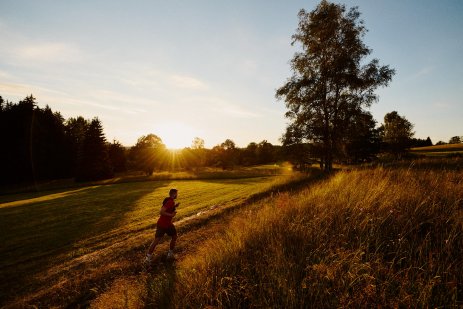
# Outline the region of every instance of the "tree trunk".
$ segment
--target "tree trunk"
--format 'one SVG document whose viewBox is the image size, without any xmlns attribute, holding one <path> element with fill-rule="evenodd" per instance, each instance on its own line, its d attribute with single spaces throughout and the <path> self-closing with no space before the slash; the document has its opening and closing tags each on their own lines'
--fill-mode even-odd
<svg viewBox="0 0 463 309">
<path fill-rule="evenodd" d="M 333 151 L 331 143 L 330 143 L 326 150 L 326 154 L 324 170 L 326 173 L 330 173 L 332 171 L 333 155 Z"/>
<path fill-rule="evenodd" d="M 332 170 L 332 158 L 330 154 L 329 153 L 326 159 L 324 167 L 324 171 L 327 173 L 330 173 Z"/>
</svg>

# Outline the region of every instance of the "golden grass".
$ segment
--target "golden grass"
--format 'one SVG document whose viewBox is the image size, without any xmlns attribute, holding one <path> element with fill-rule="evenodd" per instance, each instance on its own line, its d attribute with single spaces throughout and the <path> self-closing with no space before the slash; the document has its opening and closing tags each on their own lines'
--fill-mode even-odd
<svg viewBox="0 0 463 309">
<path fill-rule="evenodd" d="M 451 144 L 439 145 L 423 147 L 417 147 L 409 149 L 413 152 L 439 152 L 443 151 L 444 152 L 448 152 L 463 151 L 463 144 L 461 143 L 459 144 Z"/>
<path fill-rule="evenodd" d="M 110 304 L 110 308 L 114 309 L 121 308 L 119 309 L 132 308 L 132 309 L 139 308 L 144 308 L 145 306 L 143 300 L 145 297 L 145 290 L 143 282 L 146 281 L 146 276 L 135 276 L 131 278 L 116 279 L 111 286 L 109 292 L 103 294 L 92 303 L 92 306 L 95 307 L 108 308 L 107 305 Z"/>
<path fill-rule="evenodd" d="M 83 191 L 98 187 L 96 186 L 92 186 L 79 189 L 62 191 L 63 192 L 51 193 L 47 194 L 36 197 L 32 197 L 24 195 L 21 197 L 14 197 L 14 201 L 2 203 L 0 202 L 0 208 L 13 207 L 42 202 L 46 202 L 61 198 L 65 198 L 66 197 L 77 193 Z"/>
<path fill-rule="evenodd" d="M 53 290 L 53 286 L 63 280 L 70 269 L 78 268 L 80 264 L 84 264 L 83 258 L 99 259 L 94 253 L 102 255 L 105 248 L 110 248 L 119 243 L 124 243 L 128 248 L 116 249 L 123 252 L 140 245 L 139 241 L 130 244 L 130 240 L 143 235 L 147 246 L 152 235 L 162 201 L 171 187 L 176 187 L 180 190 L 179 200 L 180 204 L 176 221 L 192 216 L 200 218 L 212 208 L 227 208 L 242 203 L 255 194 L 263 193 L 277 185 L 291 180 L 293 176 L 236 179 L 186 180 L 137 182 L 88 187 L 81 189 L 46 193 L 34 198 L 30 194 L 16 195 L 7 202 L 0 205 L 0 251 L 1 261 L 0 274 L 3 279 L 0 285 L 0 303 L 25 294 L 33 294 L 38 290 Z M 107 264 L 91 266 L 96 270 L 101 266 L 101 272 L 108 269 Z M 143 254 L 146 249 L 137 249 Z M 109 253 L 108 259 L 113 260 Z"/>
<path fill-rule="evenodd" d="M 11 306 L 27 307 L 31 305 L 67 307 L 89 306 L 96 308 L 241 308 L 257 307 L 262 308 L 410 307 L 457 307 L 463 305 L 463 176 L 461 168 L 451 171 L 421 161 L 401 167 L 341 171 L 328 179 L 296 191 L 288 191 L 284 184 L 297 178 L 243 179 L 175 182 L 188 202 L 181 216 L 185 218 L 199 211 L 204 213 L 194 219 L 177 222 L 180 235 L 177 250 L 179 260 L 173 265 L 161 261 L 168 245 L 166 240 L 156 251 L 157 263 L 153 272 L 141 272 L 141 260 L 152 235 L 147 219 L 151 212 L 145 208 L 158 200 L 156 191 L 170 187 L 174 182 L 166 182 L 154 189 L 150 183 L 138 183 L 103 186 L 59 198 L 28 205 L 5 207 L 0 211 L 26 210 L 30 207 L 42 207 L 52 215 L 55 203 L 69 204 L 67 210 L 72 211 L 74 199 L 86 203 L 79 209 L 87 211 L 97 206 L 87 219 L 108 217 L 107 204 L 115 207 L 116 201 L 125 201 L 121 209 L 116 221 L 101 225 L 92 225 L 93 237 L 82 237 L 71 252 L 55 256 L 56 263 L 48 265 L 46 271 L 29 275 L 27 279 L 43 287 L 15 302 Z M 281 192 L 249 204 L 249 195 L 257 196 L 273 188 L 281 188 Z M 35 266 L 40 267 L 45 260 L 39 256 Z M 451 167 L 462 166 L 453 158 Z M 223 206 L 211 209 L 212 203 Z M 321 179 L 315 173 L 312 179 Z M 213 201 L 220 196 L 222 201 Z"/>
<path fill-rule="evenodd" d="M 42 195 L 42 192 L 53 193 L 49 191 L 58 191 L 56 192 L 66 191 L 75 188 L 92 186 L 120 184 L 130 182 L 162 181 L 189 180 L 208 180 L 233 179 L 256 178 L 274 176 L 281 176 L 291 174 L 292 170 L 292 166 L 287 162 L 279 164 L 260 165 L 247 167 L 237 167 L 231 170 L 223 170 L 220 168 L 204 167 L 194 171 L 183 170 L 173 171 L 158 171 L 147 177 L 143 172 L 130 172 L 118 174 L 116 177 L 109 179 L 82 183 L 73 181 L 75 179 L 62 179 L 42 182 L 26 185 L 22 185 L 0 186 L 0 203 L 3 203 L 16 200 L 17 196 L 22 197 L 36 198 Z"/>
<path fill-rule="evenodd" d="M 5 304 L 13 308 L 34 306 L 45 307 L 56 306 L 60 307 L 84 305 L 97 296 L 99 301 L 104 302 L 114 297 L 126 284 L 131 291 L 121 295 L 117 304 L 122 306 L 126 300 L 130 308 L 139 306 L 142 287 L 137 293 L 133 290 L 140 281 L 131 278 L 141 271 L 143 257 L 152 238 L 161 203 L 171 187 L 177 187 L 180 191 L 179 199 L 180 205 L 176 219 L 177 226 L 181 234 L 207 224 L 211 218 L 252 200 L 288 183 L 305 179 L 303 175 L 281 171 L 280 175 L 248 178 L 130 182 L 68 190 L 46 191 L 35 194 L 28 193 L 5 196 L 0 206 L 0 253 L 1 259 L 0 276 L 3 280 L 0 284 L 0 307 Z M 105 298 L 107 288 L 110 296 Z"/>
<path fill-rule="evenodd" d="M 446 307 L 463 306 L 463 174 L 457 171 L 424 171 L 408 169 L 389 170 L 379 168 L 374 170 L 350 171 L 340 172 L 331 179 L 297 194 L 283 194 L 249 208 L 231 222 L 225 235 L 213 237 L 177 266 L 172 308 L 200 308 L 211 306 L 230 308 L 264 307 L 268 308 L 399 307 Z"/>
</svg>

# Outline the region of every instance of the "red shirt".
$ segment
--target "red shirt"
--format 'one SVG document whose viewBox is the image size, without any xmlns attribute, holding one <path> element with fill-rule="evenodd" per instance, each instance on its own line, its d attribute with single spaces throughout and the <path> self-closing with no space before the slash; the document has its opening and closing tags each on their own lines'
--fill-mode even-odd
<svg viewBox="0 0 463 309">
<path fill-rule="evenodd" d="M 167 228 L 174 224 L 172 222 L 172 217 L 161 215 L 157 222 L 158 225 L 163 228 Z M 164 203 L 163 207 L 165 207 L 167 213 L 173 213 L 175 210 L 175 203 L 173 198 L 169 197 L 165 203 Z"/>
</svg>

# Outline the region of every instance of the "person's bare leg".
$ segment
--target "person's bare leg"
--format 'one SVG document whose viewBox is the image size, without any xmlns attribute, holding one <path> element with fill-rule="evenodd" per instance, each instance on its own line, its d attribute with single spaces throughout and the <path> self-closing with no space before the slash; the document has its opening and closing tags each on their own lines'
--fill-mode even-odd
<svg viewBox="0 0 463 309">
<path fill-rule="evenodd" d="M 177 235 L 173 235 L 170 243 L 170 249 L 171 251 L 174 250 L 177 238 Z"/>
<path fill-rule="evenodd" d="M 177 235 L 173 235 L 170 243 L 170 247 L 167 257 L 169 259 L 175 259 L 175 254 L 174 256 L 173 250 L 174 250 L 177 238 Z"/>
<path fill-rule="evenodd" d="M 156 237 L 151 244 L 148 251 L 148 254 L 151 255 L 154 251 L 156 247 L 159 243 L 161 241 L 162 237 Z"/>
</svg>

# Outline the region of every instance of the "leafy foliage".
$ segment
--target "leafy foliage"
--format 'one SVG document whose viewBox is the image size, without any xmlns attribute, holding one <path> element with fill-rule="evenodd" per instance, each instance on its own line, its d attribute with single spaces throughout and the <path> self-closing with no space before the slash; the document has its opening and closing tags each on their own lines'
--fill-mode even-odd
<svg viewBox="0 0 463 309">
<path fill-rule="evenodd" d="M 290 144 L 310 142 L 318 145 L 321 164 L 327 172 L 332 169 L 333 160 L 347 134 L 346 129 L 356 124 L 355 118 L 362 117 L 363 108 L 368 107 L 378 98 L 373 91 L 380 86 L 386 86 L 391 79 L 395 71 L 387 66 L 380 66 L 378 59 L 373 59 L 369 63 L 363 64 L 371 51 L 362 41 L 366 31 L 357 8 L 353 8 L 347 11 L 344 5 L 334 4 L 327 1 L 322 1 L 315 10 L 309 13 L 302 9 L 299 13 L 299 25 L 296 33 L 292 36 L 293 44 L 300 43 L 302 51 L 296 53 L 290 62 L 293 74 L 283 86 L 277 90 L 276 97 L 285 100 L 287 109 L 286 117 L 291 119 L 283 139 L 285 144 Z"/>
<path fill-rule="evenodd" d="M 160 167 L 160 160 L 165 154 L 166 149 L 160 137 L 154 134 L 149 134 L 139 138 L 135 146 L 132 147 L 130 151 L 130 158 L 134 165 L 134 167 L 145 172 L 146 175 L 151 175 L 154 171 L 156 167 Z"/>
<path fill-rule="evenodd" d="M 109 159 L 114 170 L 114 172 L 126 172 L 127 170 L 127 151 L 125 147 L 120 144 L 117 140 L 114 140 L 113 143 L 109 144 L 108 147 L 108 153 Z"/>
<path fill-rule="evenodd" d="M 458 144 L 463 142 L 463 137 L 458 136 L 454 136 L 450 138 L 449 143 L 450 144 Z"/>
<path fill-rule="evenodd" d="M 406 149 L 411 147 L 412 140 L 411 140 L 414 134 L 413 129 L 413 124 L 408 121 L 405 117 L 401 116 L 395 111 L 385 114 L 384 120 L 384 124 L 381 128 L 385 150 L 390 152 L 394 154 L 399 157 L 405 153 Z"/>
</svg>

